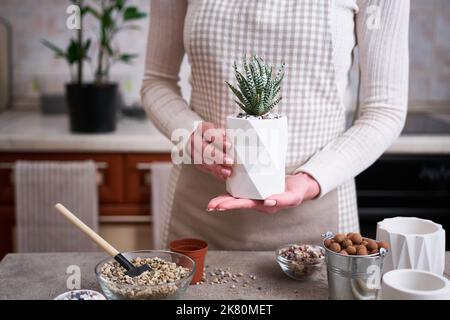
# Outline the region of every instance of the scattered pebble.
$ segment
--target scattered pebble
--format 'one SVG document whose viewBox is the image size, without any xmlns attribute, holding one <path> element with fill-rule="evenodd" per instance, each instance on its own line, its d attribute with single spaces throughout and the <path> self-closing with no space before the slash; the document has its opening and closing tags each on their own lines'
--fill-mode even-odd
<svg viewBox="0 0 450 320">
<path fill-rule="evenodd" d="M 249 115 L 245 113 L 240 113 L 235 117 L 239 118 L 250 119 L 277 119 L 283 117 L 279 114 L 275 113 L 267 113 L 263 115 L 259 116 L 257 116 Z"/>
<path fill-rule="evenodd" d="M 209 283 L 212 285 L 218 285 L 223 284 L 234 283 L 229 287 L 236 287 L 235 283 L 239 283 L 239 278 L 244 277 L 244 273 L 240 272 L 238 273 L 234 273 L 231 271 L 231 267 L 221 268 L 212 268 L 208 264 L 209 271 L 203 274 L 203 278 L 200 284 L 204 284 Z M 245 277 L 247 277 L 251 280 L 255 280 L 257 279 L 256 275 L 250 274 L 246 274 Z M 243 284 L 244 287 L 248 287 L 250 284 L 250 282 L 246 280 Z"/>
</svg>

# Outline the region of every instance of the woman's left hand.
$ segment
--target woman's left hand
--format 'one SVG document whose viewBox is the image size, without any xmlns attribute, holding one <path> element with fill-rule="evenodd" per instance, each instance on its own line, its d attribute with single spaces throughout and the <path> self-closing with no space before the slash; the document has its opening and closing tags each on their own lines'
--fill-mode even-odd
<svg viewBox="0 0 450 320">
<path fill-rule="evenodd" d="M 286 191 L 283 193 L 271 196 L 264 200 L 241 199 L 235 198 L 228 194 L 219 196 L 210 201 L 207 208 L 208 211 L 221 211 L 243 209 L 252 209 L 266 213 L 275 213 L 281 210 L 298 206 L 304 201 L 316 198 L 320 192 L 320 187 L 316 180 L 306 173 L 299 173 L 295 175 L 287 175 L 285 181 Z"/>
</svg>

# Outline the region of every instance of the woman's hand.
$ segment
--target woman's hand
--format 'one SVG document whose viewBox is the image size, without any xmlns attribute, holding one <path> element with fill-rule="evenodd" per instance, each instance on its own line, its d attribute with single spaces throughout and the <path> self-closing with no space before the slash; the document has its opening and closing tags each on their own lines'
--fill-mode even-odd
<svg viewBox="0 0 450 320">
<path fill-rule="evenodd" d="M 264 200 L 238 199 L 233 197 L 228 194 L 219 196 L 210 201 L 207 208 L 208 211 L 221 211 L 241 209 L 252 209 L 266 213 L 275 213 L 283 209 L 295 207 L 307 200 L 313 199 L 319 195 L 320 191 L 320 187 L 316 180 L 309 175 L 304 173 L 299 173 L 295 175 L 286 175 L 286 191 L 283 193 L 271 196 Z"/>
<path fill-rule="evenodd" d="M 194 164 L 199 169 L 204 172 L 211 174 L 219 179 L 224 180 L 231 176 L 234 160 L 225 153 L 231 148 L 231 142 L 227 139 L 225 130 L 221 128 L 217 128 L 213 123 L 203 121 L 191 135 L 190 140 L 190 154 Z"/>
</svg>

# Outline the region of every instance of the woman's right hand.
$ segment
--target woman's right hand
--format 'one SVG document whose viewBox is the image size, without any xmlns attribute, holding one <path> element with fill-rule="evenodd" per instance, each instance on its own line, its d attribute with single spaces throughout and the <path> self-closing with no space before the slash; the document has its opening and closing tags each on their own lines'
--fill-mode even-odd
<svg viewBox="0 0 450 320">
<path fill-rule="evenodd" d="M 230 150 L 231 146 L 231 142 L 227 139 L 225 130 L 222 128 L 217 128 L 212 122 L 203 122 L 198 125 L 196 130 L 191 134 L 190 141 L 190 153 L 192 161 L 197 168 L 202 171 L 211 174 L 219 179 L 224 180 L 231 176 L 234 160 L 227 154 L 227 150 Z"/>
</svg>

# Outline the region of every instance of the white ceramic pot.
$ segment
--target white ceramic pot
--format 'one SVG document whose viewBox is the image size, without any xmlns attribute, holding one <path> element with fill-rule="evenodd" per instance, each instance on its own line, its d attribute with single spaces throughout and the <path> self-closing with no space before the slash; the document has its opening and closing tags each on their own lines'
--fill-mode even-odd
<svg viewBox="0 0 450 320">
<path fill-rule="evenodd" d="M 445 232 L 441 225 L 428 220 L 410 217 L 397 217 L 383 220 L 377 224 L 377 241 L 385 241 L 389 243 L 391 247 L 389 254 L 386 256 L 384 264 L 384 273 L 394 269 L 415 269 L 429 271 L 442 276 L 445 264 Z"/>
<path fill-rule="evenodd" d="M 382 279 L 382 287 L 381 296 L 382 300 L 450 300 L 450 282 L 444 277 L 427 271 L 407 269 L 398 269 L 385 273 Z"/>
<path fill-rule="evenodd" d="M 227 119 L 227 136 L 232 140 L 233 148 L 232 153 L 236 163 L 233 168 L 233 175 L 226 181 L 227 190 L 231 195 L 238 198 L 259 199 L 264 199 L 272 195 L 285 192 L 285 162 L 287 147 L 288 132 L 287 131 L 287 117 L 283 117 L 272 119 L 239 118 L 235 116 L 229 116 Z"/>
</svg>

